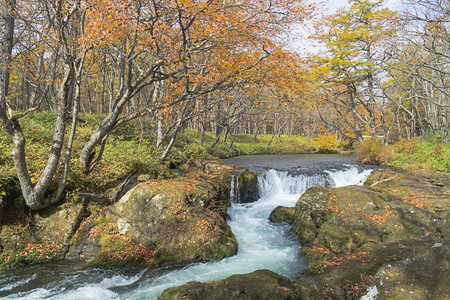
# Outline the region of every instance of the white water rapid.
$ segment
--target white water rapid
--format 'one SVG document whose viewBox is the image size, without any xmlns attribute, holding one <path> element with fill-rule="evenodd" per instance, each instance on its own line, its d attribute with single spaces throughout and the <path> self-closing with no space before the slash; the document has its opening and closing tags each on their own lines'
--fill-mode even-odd
<svg viewBox="0 0 450 300">
<path fill-rule="evenodd" d="M 258 201 L 245 204 L 233 203 L 228 211 L 230 218 L 228 222 L 239 243 L 238 254 L 218 262 L 193 264 L 182 269 L 174 270 L 161 270 L 156 277 L 154 273 L 144 271 L 133 276 L 94 269 L 94 275 L 85 269 L 64 275 L 64 279 L 44 284 L 38 288 L 14 293 L 2 299 L 121 299 L 143 299 L 156 298 L 164 289 L 191 281 L 205 282 L 216 279 L 221 279 L 234 274 L 244 274 L 260 269 L 268 269 L 293 279 L 301 273 L 307 266 L 307 262 L 299 255 L 301 247 L 289 231 L 290 225 L 271 224 L 268 219 L 272 210 L 279 205 L 293 207 L 302 193 L 311 186 L 319 186 L 338 187 L 346 185 L 361 184 L 372 171 L 345 164 L 343 169 L 337 170 L 329 170 L 324 173 L 313 175 L 292 175 L 285 171 L 270 170 L 258 178 L 260 197 Z M 20 284 L 20 278 L 7 280 L 0 275 L 0 299 L 3 292 L 12 291 Z"/>
</svg>

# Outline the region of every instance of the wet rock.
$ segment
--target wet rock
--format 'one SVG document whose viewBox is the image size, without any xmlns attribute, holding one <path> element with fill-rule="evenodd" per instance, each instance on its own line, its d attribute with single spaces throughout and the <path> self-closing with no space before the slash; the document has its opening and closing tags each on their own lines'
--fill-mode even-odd
<svg viewBox="0 0 450 300">
<path fill-rule="evenodd" d="M 184 285 L 167 289 L 158 298 L 159 300 L 180 299 L 200 300 L 251 299 L 302 299 L 298 294 L 296 286 L 287 278 L 268 270 L 259 270 L 249 274 L 231 276 L 225 279 L 204 283 L 194 282 L 190 282 Z"/>
<path fill-rule="evenodd" d="M 287 223 L 293 225 L 295 221 L 295 208 L 291 207 L 289 207 L 277 206 L 271 213 L 269 217 L 269 220 L 274 223 Z"/>
<path fill-rule="evenodd" d="M 257 180 L 258 173 L 252 170 L 246 169 L 238 174 L 238 193 L 237 202 L 242 203 L 249 203 L 257 201 L 259 199 L 258 178 Z"/>
</svg>

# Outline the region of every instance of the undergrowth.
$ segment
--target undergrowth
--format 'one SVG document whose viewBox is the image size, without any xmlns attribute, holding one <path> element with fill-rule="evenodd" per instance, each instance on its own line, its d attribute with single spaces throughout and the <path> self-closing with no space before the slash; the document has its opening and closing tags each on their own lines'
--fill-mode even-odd
<svg viewBox="0 0 450 300">
<path fill-rule="evenodd" d="M 71 165 L 66 190 L 100 189 L 111 181 L 123 179 L 133 172 L 150 175 L 157 180 L 172 176 L 170 168 L 176 168 L 193 158 L 206 159 L 216 159 L 242 155 L 265 154 L 285 154 L 310 153 L 314 151 L 307 138 L 300 136 L 289 137 L 284 135 L 274 137 L 271 144 L 267 147 L 273 135 L 258 135 L 255 142 L 255 135 L 245 134 L 238 134 L 232 146 L 230 146 L 233 136 L 229 135 L 226 141 L 221 140 L 215 147 L 211 147 L 215 139 L 215 135 L 209 132 L 205 133 L 204 144 L 200 145 L 200 135 L 196 130 L 185 129 L 179 134 L 174 146 L 163 164 L 159 160 L 171 136 L 167 137 L 161 149 L 156 149 L 156 123 L 146 119 L 138 119 L 124 124 L 117 128 L 108 138 L 104 154 L 101 161 L 90 175 L 84 174 L 78 160 L 82 148 L 89 139 L 96 127 L 106 115 L 80 115 L 81 122 L 79 122 L 72 154 Z M 52 139 L 56 114 L 51 112 L 28 114 L 20 121 L 26 140 L 27 163 L 32 180 L 38 179 L 47 161 Z M 0 183 L 16 178 L 12 155 L 12 144 L 10 138 L 0 126 Z M 69 124 L 66 129 L 67 135 L 71 129 Z"/>
<path fill-rule="evenodd" d="M 356 146 L 355 151 L 356 156 L 361 162 L 369 164 L 376 164 L 405 169 L 425 169 L 443 172 L 450 172 L 450 143 L 443 144 L 440 135 L 428 135 L 422 138 L 408 139 L 403 140 L 392 145 L 385 145 L 379 140 L 366 140 L 362 143 Z"/>
</svg>

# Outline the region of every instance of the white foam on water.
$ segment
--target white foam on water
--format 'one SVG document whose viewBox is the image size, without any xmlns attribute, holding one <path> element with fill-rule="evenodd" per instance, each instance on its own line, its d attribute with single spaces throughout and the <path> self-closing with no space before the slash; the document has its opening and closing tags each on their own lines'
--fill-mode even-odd
<svg viewBox="0 0 450 300">
<path fill-rule="evenodd" d="M 362 170 L 358 166 L 350 165 L 344 165 L 347 169 L 339 170 L 325 170 L 325 172 L 329 174 L 330 177 L 334 183 L 334 187 L 341 187 L 351 185 L 362 185 L 367 178 L 373 170 L 369 169 Z"/>
<path fill-rule="evenodd" d="M 24 279 L 20 279 L 16 280 L 17 279 L 13 276 L 9 281 L 2 284 L 4 285 L 0 286 L 0 292 L 2 292 L 14 289 L 14 288 L 22 285 L 26 285 L 28 283 L 32 280 L 36 278 L 36 274 L 33 274 L 33 275 L 29 277 Z"/>
</svg>

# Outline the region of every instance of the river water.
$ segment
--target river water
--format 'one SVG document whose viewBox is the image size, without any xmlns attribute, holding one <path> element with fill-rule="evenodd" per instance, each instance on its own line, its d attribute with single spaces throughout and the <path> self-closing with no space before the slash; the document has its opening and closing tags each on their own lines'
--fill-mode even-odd
<svg viewBox="0 0 450 300">
<path fill-rule="evenodd" d="M 242 204 L 233 202 L 228 211 L 229 218 L 228 222 L 239 244 L 238 254 L 218 262 L 208 263 L 198 263 L 182 268 L 165 268 L 154 270 L 113 270 L 97 268 L 87 268 L 82 264 L 75 262 L 63 262 L 32 266 L 19 270 L 12 270 L 0 273 L 0 299 L 6 299 L 143 299 L 156 298 L 164 289 L 191 281 L 205 282 L 211 280 L 224 278 L 234 274 L 244 274 L 260 269 L 268 269 L 294 280 L 310 263 L 299 255 L 301 246 L 289 230 L 289 225 L 270 223 L 268 218 L 272 210 L 279 205 L 293 207 L 301 195 L 308 188 L 314 186 L 336 187 L 362 183 L 371 171 L 358 165 L 352 156 L 324 155 L 275 156 L 271 155 L 232 158 L 224 160 L 225 164 L 240 165 L 260 171 L 265 170 L 258 178 L 260 199 L 252 203 Z"/>
</svg>

